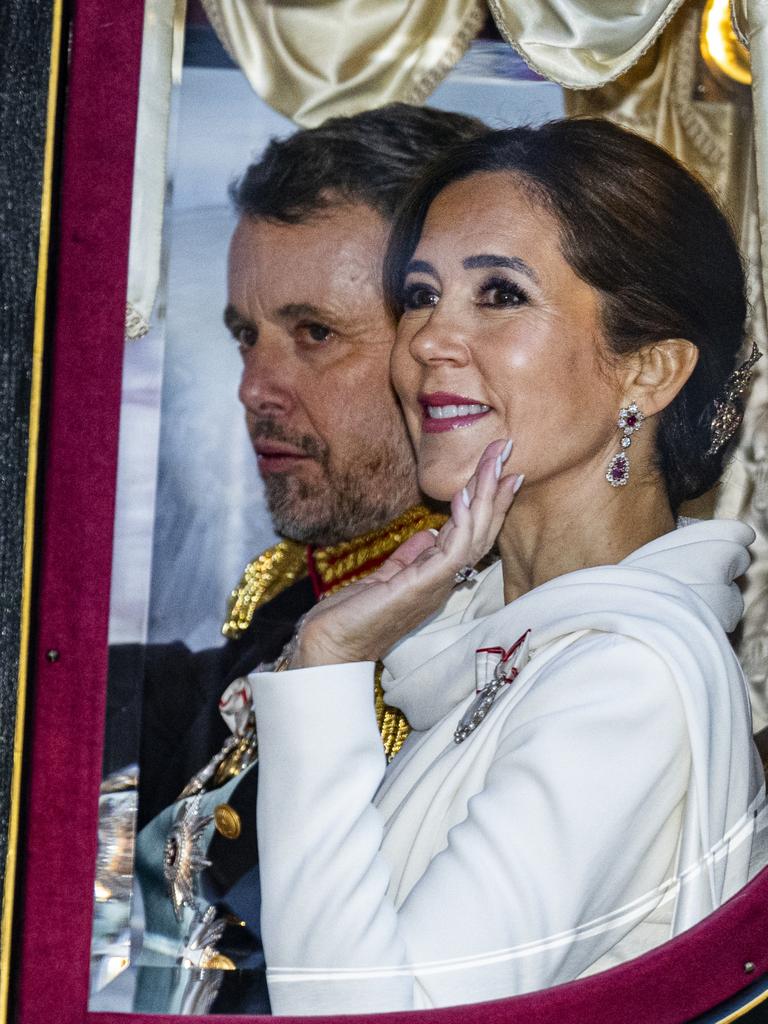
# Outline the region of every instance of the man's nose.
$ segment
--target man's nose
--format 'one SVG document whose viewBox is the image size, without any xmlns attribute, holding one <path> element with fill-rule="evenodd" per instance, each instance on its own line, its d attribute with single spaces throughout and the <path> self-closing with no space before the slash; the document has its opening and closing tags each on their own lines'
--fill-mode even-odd
<svg viewBox="0 0 768 1024">
<path fill-rule="evenodd" d="M 243 356 L 243 368 L 238 392 L 239 400 L 248 411 L 255 415 L 278 417 L 288 415 L 293 409 L 295 402 L 292 374 L 286 354 L 274 346 L 260 340 L 250 349 L 246 350 Z"/>
</svg>

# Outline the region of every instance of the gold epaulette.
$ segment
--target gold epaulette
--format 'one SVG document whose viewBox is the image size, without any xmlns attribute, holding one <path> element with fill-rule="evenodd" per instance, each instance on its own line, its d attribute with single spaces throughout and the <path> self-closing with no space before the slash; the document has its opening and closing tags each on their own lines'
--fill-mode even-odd
<svg viewBox="0 0 768 1024">
<path fill-rule="evenodd" d="M 271 600 L 288 587 L 308 574 L 306 546 L 292 540 L 282 540 L 261 554 L 247 565 L 239 585 L 233 590 L 228 603 L 227 617 L 221 632 L 229 639 L 236 638 L 249 627 L 254 613 L 260 606 Z"/>
</svg>

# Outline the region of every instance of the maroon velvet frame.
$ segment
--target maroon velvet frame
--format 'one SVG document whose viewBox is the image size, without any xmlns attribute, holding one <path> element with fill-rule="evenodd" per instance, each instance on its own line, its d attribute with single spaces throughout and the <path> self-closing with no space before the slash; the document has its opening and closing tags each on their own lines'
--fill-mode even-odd
<svg viewBox="0 0 768 1024">
<path fill-rule="evenodd" d="M 56 265 L 54 330 L 47 357 L 51 386 L 45 414 L 45 467 L 41 527 L 37 543 L 39 573 L 35 617 L 36 648 L 32 653 L 33 681 L 27 755 L 23 885 L 17 903 L 21 924 L 16 950 L 15 1019 L 23 1024 L 117 1024 L 158 1018 L 87 1012 L 89 953 L 107 657 L 107 631 L 132 172 L 143 0 L 80 0 L 75 4 L 73 44 L 67 91 L 62 164 L 61 228 Z M 768 971 L 768 874 L 767 870 L 709 920 L 640 959 L 600 975 L 548 991 L 486 1004 L 413 1014 L 344 1018 L 348 1020 L 552 1024 L 676 1024 L 693 1019 L 745 988 Z M 215 1017 L 221 1021 L 246 1021 L 246 1017 Z M 173 1016 L 162 1020 L 181 1023 L 191 1019 Z M 60 652 L 57 661 L 47 658 L 51 649 Z"/>
</svg>

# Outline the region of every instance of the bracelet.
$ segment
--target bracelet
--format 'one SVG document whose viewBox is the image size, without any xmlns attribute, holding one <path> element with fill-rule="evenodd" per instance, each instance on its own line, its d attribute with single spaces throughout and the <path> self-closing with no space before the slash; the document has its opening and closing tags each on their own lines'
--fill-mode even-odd
<svg viewBox="0 0 768 1024">
<path fill-rule="evenodd" d="M 307 614 L 305 614 L 297 621 L 294 633 L 282 649 L 279 655 L 274 663 L 272 671 L 277 672 L 290 670 L 290 664 L 296 652 L 298 645 L 300 631 Z"/>
</svg>

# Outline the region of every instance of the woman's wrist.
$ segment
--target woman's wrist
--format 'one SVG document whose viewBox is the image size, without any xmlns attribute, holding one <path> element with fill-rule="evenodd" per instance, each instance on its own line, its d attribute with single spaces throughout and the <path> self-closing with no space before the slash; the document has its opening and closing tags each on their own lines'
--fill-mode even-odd
<svg viewBox="0 0 768 1024">
<path fill-rule="evenodd" d="M 307 635 L 300 630 L 294 637 L 295 642 L 288 661 L 287 669 L 301 669 L 354 662 L 362 659 L 348 655 L 329 644 L 324 644 L 318 637 Z"/>
<path fill-rule="evenodd" d="M 297 630 L 283 649 L 274 665 L 274 671 L 284 671 L 317 667 L 328 665 L 351 663 L 364 659 L 346 655 L 329 644 L 323 642 L 309 629 L 303 625 L 303 620 L 300 620 Z"/>
</svg>

